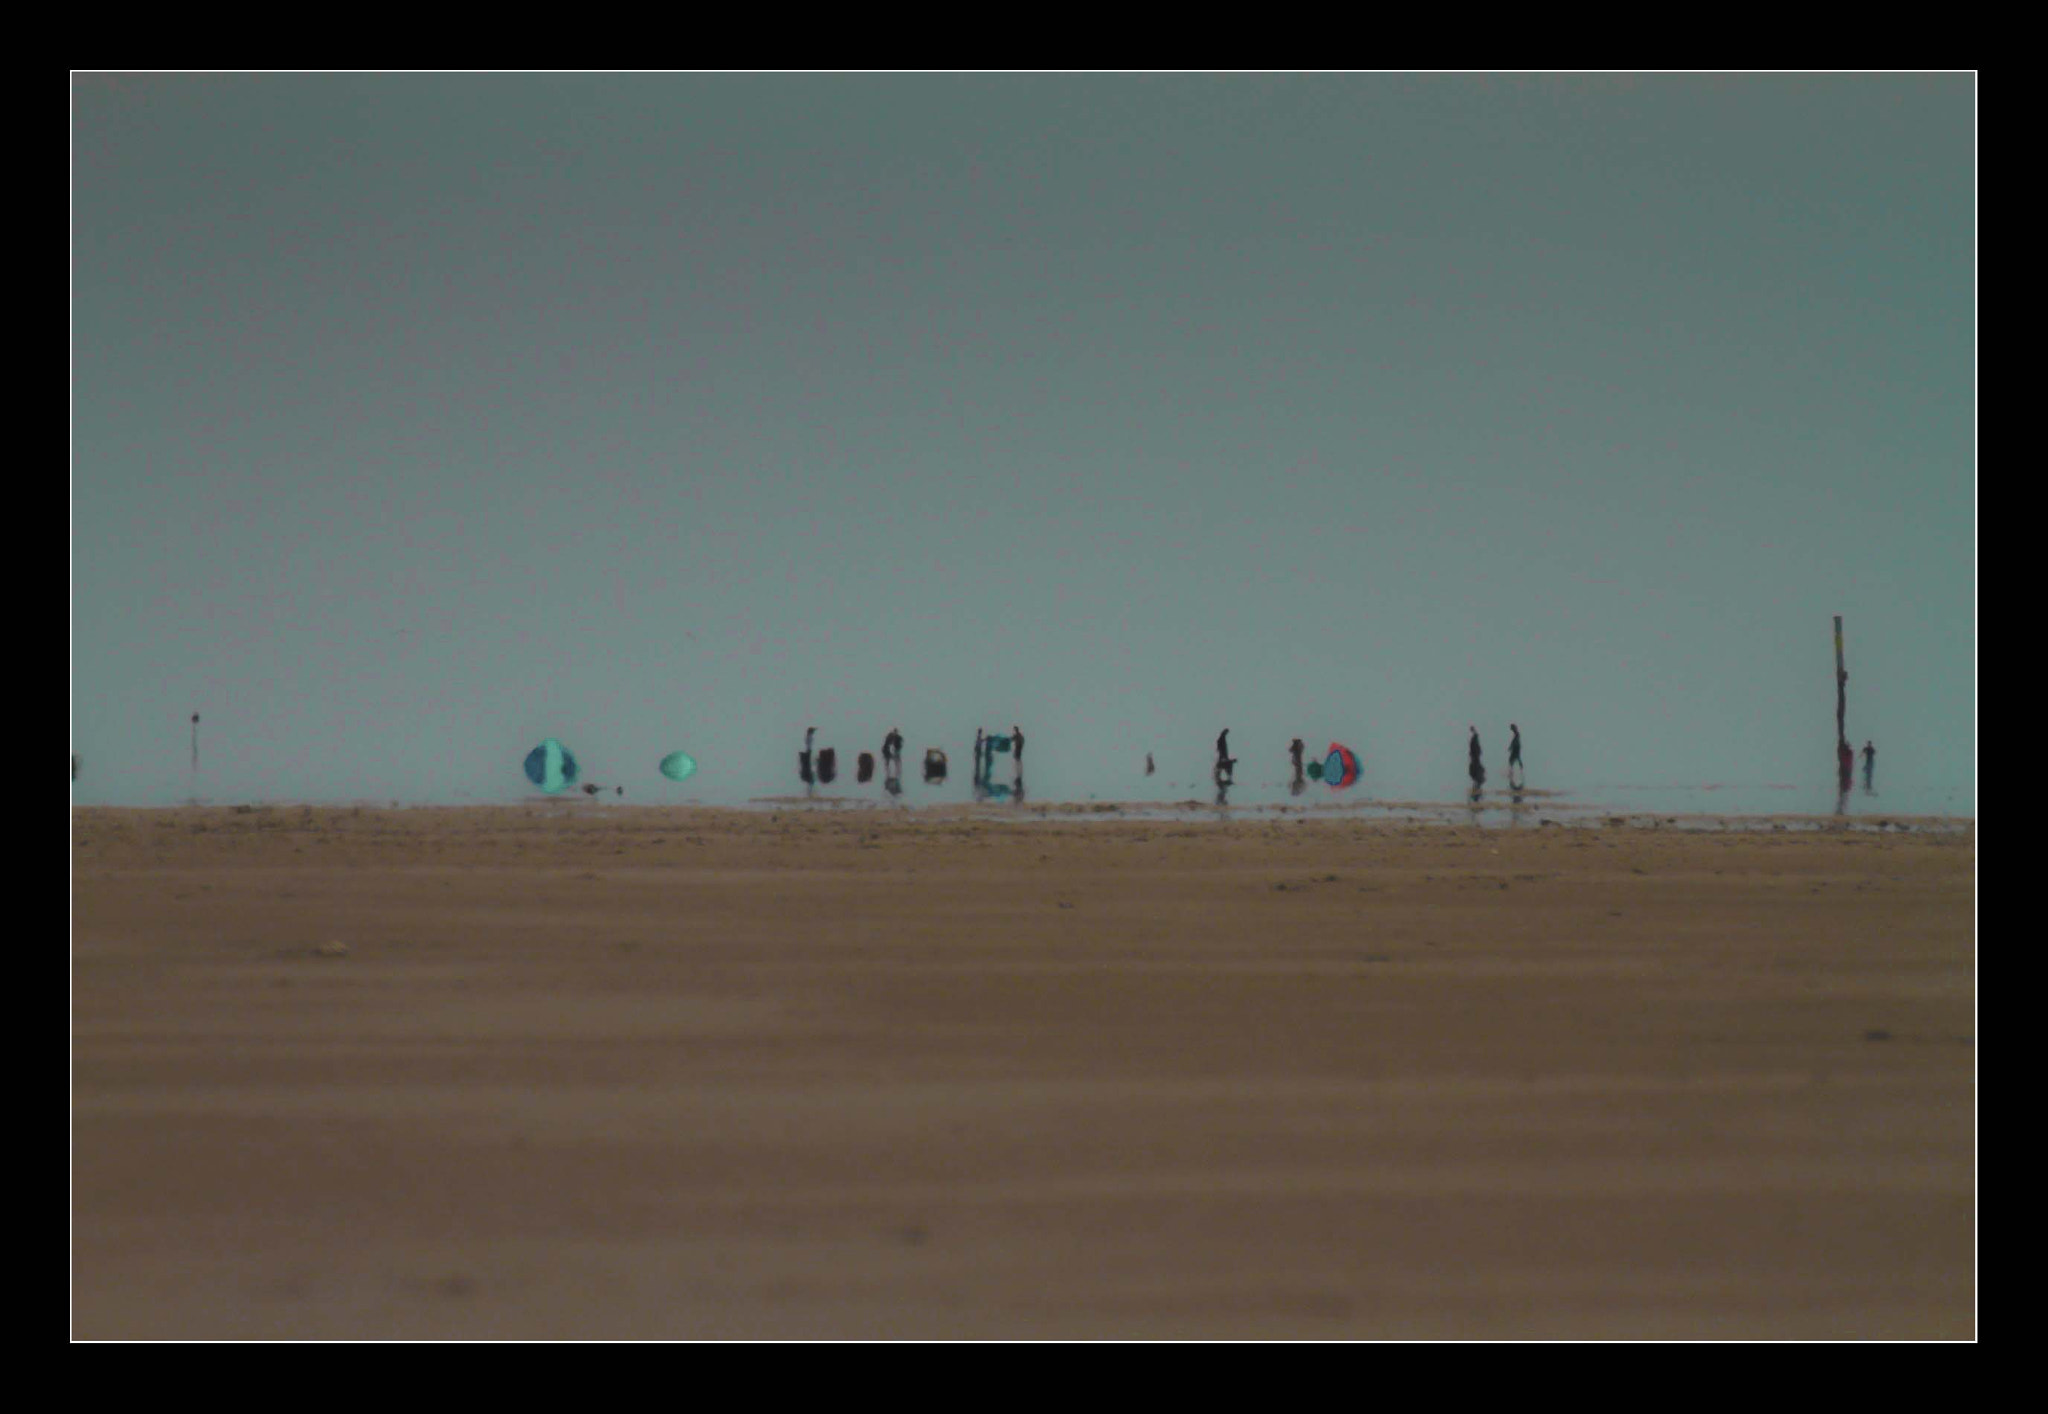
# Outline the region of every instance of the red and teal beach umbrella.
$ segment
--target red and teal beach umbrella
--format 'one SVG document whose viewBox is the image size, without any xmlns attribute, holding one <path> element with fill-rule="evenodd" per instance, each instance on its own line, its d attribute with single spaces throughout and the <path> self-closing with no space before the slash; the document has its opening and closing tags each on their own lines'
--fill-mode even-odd
<svg viewBox="0 0 2048 1414">
<path fill-rule="evenodd" d="M 1322 779 L 1334 789 L 1344 789 L 1354 785 L 1359 778 L 1360 768 L 1356 755 L 1348 747 L 1333 742 L 1322 765 Z"/>
</svg>

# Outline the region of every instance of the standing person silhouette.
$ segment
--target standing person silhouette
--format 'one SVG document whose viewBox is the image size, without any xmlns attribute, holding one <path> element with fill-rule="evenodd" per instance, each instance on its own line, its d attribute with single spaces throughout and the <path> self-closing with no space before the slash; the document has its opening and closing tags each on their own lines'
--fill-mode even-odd
<svg viewBox="0 0 2048 1414">
<path fill-rule="evenodd" d="M 1873 742 L 1867 740 L 1862 752 L 1864 773 L 1864 788 L 1867 794 L 1873 790 L 1874 763 L 1876 753 Z"/>
<path fill-rule="evenodd" d="M 1485 780 L 1485 771 L 1482 759 L 1482 747 L 1475 725 L 1467 725 L 1470 733 L 1468 745 L 1468 774 L 1471 780 L 1473 792 L 1476 797 Z"/>
<path fill-rule="evenodd" d="M 892 768 L 896 773 L 900 773 L 903 739 L 899 729 L 893 727 L 886 736 L 883 745 L 882 754 L 886 773 Z"/>
<path fill-rule="evenodd" d="M 813 756 L 812 745 L 815 734 L 815 726 L 806 729 L 804 747 L 799 756 L 799 772 L 801 781 L 807 786 L 812 785 L 815 779 L 813 765 Z"/>
<path fill-rule="evenodd" d="M 1022 765 L 1022 759 L 1025 743 L 1025 738 L 1019 726 L 1013 723 L 1013 746 L 1016 759 L 1015 764 L 1017 773 L 1021 775 Z"/>
<path fill-rule="evenodd" d="M 1230 730 L 1226 727 L 1219 735 L 1216 745 L 1217 760 L 1214 773 L 1219 782 L 1233 775 L 1235 762 L 1228 754 L 1228 735 Z"/>
<path fill-rule="evenodd" d="M 1511 739 L 1508 754 L 1509 779 L 1511 784 L 1519 784 L 1523 775 L 1523 765 L 1521 751 L 1521 741 L 1518 724 L 1511 723 Z"/>
</svg>

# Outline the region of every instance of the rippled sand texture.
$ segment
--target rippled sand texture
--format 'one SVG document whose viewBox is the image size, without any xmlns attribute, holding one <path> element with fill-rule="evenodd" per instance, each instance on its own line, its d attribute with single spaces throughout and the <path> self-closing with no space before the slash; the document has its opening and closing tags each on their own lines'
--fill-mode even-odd
<svg viewBox="0 0 2048 1414">
<path fill-rule="evenodd" d="M 1005 825 L 971 818 L 511 809 L 74 812 L 72 1062 L 73 1332 L 80 1337 L 1966 1337 L 1974 1333 L 1973 834 L 1687 833 L 1594 827 L 1513 831 L 1318 820 Z"/>
</svg>

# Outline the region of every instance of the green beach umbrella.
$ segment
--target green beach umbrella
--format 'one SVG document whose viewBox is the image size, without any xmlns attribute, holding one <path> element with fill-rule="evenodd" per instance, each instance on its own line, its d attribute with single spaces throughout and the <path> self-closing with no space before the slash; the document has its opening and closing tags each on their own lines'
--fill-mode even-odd
<svg viewBox="0 0 2048 1414">
<path fill-rule="evenodd" d="M 524 764 L 525 773 L 530 781 L 547 794 L 558 793 L 577 780 L 578 767 L 574 757 L 556 738 L 547 739 L 529 753 Z"/>
</svg>

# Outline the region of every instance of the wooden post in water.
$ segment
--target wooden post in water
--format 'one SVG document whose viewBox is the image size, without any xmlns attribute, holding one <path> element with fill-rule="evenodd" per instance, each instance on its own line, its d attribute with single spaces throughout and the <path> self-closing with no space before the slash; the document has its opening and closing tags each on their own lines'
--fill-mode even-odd
<svg viewBox="0 0 2048 1414">
<path fill-rule="evenodd" d="M 1844 662 L 1844 646 L 1842 618 L 1839 614 L 1834 619 L 1834 638 L 1836 665 L 1838 750 L 1847 746 L 1845 726 L 1846 692 L 1846 681 L 1847 675 Z"/>
<path fill-rule="evenodd" d="M 1835 617 L 1836 680 L 1837 686 L 1837 775 L 1838 793 L 1836 814 L 1845 812 L 1847 796 L 1852 786 L 1854 754 L 1847 741 L 1845 723 L 1847 674 L 1845 665 L 1841 615 Z"/>
</svg>

